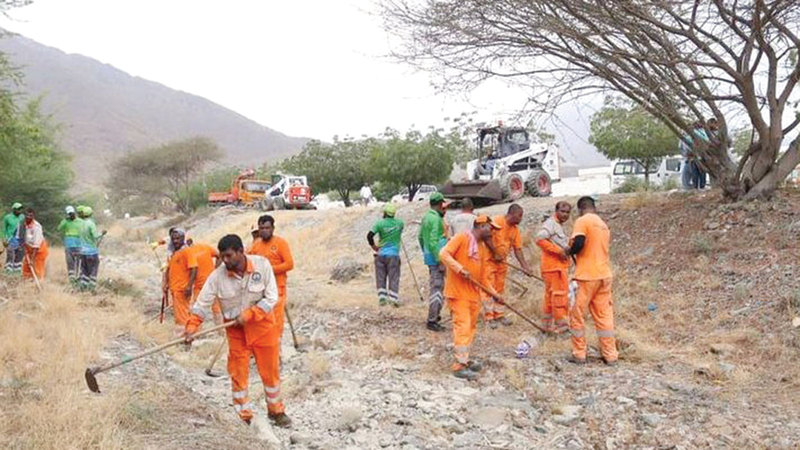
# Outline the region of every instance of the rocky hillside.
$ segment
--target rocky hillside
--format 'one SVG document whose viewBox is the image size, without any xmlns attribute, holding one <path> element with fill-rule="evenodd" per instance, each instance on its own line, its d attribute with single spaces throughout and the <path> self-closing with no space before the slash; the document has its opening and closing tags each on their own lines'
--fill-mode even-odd
<svg viewBox="0 0 800 450">
<path fill-rule="evenodd" d="M 434 334 L 424 329 L 425 304 L 420 302 L 405 261 L 402 269 L 401 308 L 380 308 L 376 302 L 365 233 L 380 214 L 379 208 L 317 211 L 278 211 L 277 231 L 291 243 L 297 264 L 288 281 L 290 311 L 303 351 L 294 350 L 288 325 L 283 341 L 283 397 L 295 424 L 293 430 L 274 430 L 262 421 L 249 428 L 235 423 L 228 379 L 207 377 L 203 371 L 218 343 L 217 336 L 199 342 L 189 353 L 178 349 L 98 375 L 104 396 L 88 395 L 78 368 L 137 351 L 169 338 L 170 325 L 141 324 L 157 312 L 159 274 L 146 239 L 163 235 L 169 223 L 134 220 L 112 226 L 101 271 L 108 280 L 99 296 L 38 302 L 30 287 L 19 286 L 0 295 L 11 299 L 1 307 L 0 358 L 23 368 L 10 377 L 7 363 L 0 374 L 0 444 L 7 446 L 42 446 L 33 428 L 20 425 L 35 417 L 37 401 L 48 404 L 40 419 L 54 423 L 50 438 L 71 446 L 112 446 L 180 448 L 220 446 L 227 435 L 230 445 L 260 445 L 275 448 L 506 448 L 796 448 L 800 443 L 800 372 L 797 362 L 800 352 L 800 282 L 796 275 L 800 247 L 793 237 L 800 223 L 800 193 L 785 191 L 772 203 L 721 205 L 717 194 L 638 194 L 599 197 L 599 209 L 613 231 L 614 295 L 621 364 L 609 369 L 598 360 L 595 335 L 589 324 L 590 363 L 583 367 L 568 364 L 569 338 L 543 337 L 519 319 L 510 327 L 493 330 L 479 323 L 473 355 L 485 363 L 486 370 L 476 383 L 457 380 L 448 371 L 452 356 L 451 333 Z M 230 231 L 246 236 L 259 213 L 225 208 L 184 222 L 195 240 L 212 243 Z M 62 352 L 61 365 L 69 368 L 55 390 L 37 370 L 45 364 L 34 343 L 39 334 L 80 341 L 79 352 Z M 542 286 L 511 272 L 510 298 L 525 314 L 538 318 Z M 425 206 L 404 205 L 397 214 L 407 222 L 406 241 L 414 270 L 424 289 L 427 277 L 414 237 Z M 553 206 L 553 199 L 524 199 L 527 253 L 538 262 L 537 249 L 530 247 L 530 233 Z M 331 280 L 331 271 L 343 262 L 357 269 L 347 282 Z M 257 375 L 251 374 L 251 396 L 263 418 L 264 401 Z M 62 408 L 83 418 L 100 411 L 107 429 L 102 435 L 96 420 L 70 419 L 56 412 Z M 516 360 L 513 349 L 524 338 L 535 343 L 529 358 Z M 63 322 L 86 323 L 86 336 L 69 334 Z M 47 317 L 47 328 L 21 328 L 37 316 Z M 62 285 L 63 268 L 58 268 L 47 289 Z M 490 214 L 502 214 L 507 204 L 483 209 Z M 69 398 L 92 405 L 77 412 Z M 222 360 L 215 371 L 224 372 Z"/>
<path fill-rule="evenodd" d="M 213 138 L 226 152 L 226 162 L 238 164 L 252 164 L 286 156 L 300 150 L 307 139 L 288 136 L 257 123 L 237 113 L 203 98 L 169 88 L 155 82 L 132 76 L 111 66 L 81 55 L 68 54 L 20 36 L 11 36 L 0 39 L 0 51 L 8 54 L 13 64 L 21 68 L 25 76 L 25 91 L 32 96 L 44 95 L 44 110 L 52 114 L 57 122 L 63 124 L 61 139 L 63 148 L 75 155 L 75 167 L 79 174 L 93 174 L 81 180 L 95 184 L 101 181 L 108 163 L 123 152 L 198 135 Z"/>
</svg>

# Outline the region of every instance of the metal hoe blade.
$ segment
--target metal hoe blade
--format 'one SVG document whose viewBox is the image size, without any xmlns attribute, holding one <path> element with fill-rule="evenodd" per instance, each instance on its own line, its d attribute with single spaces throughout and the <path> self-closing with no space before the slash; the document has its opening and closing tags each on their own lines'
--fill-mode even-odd
<svg viewBox="0 0 800 450">
<path fill-rule="evenodd" d="M 95 376 L 93 368 L 87 368 L 85 372 L 85 379 L 88 387 L 92 392 L 96 393 L 100 393 L 100 389 Z"/>
</svg>

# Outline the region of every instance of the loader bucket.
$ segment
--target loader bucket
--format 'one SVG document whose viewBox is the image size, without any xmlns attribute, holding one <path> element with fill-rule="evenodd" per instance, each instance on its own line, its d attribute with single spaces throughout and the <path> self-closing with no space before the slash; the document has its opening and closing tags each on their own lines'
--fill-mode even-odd
<svg viewBox="0 0 800 450">
<path fill-rule="evenodd" d="M 503 199 L 503 192 L 498 180 L 476 180 L 470 181 L 455 182 L 449 181 L 442 187 L 441 192 L 445 197 L 455 199 L 471 198 L 473 201 L 484 202 L 496 202 Z"/>
</svg>

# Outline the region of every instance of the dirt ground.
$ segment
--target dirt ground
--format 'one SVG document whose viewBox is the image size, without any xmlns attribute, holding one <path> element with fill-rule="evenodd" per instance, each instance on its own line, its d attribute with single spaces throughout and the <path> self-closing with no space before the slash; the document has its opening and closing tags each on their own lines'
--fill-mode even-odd
<svg viewBox="0 0 800 450">
<path fill-rule="evenodd" d="M 239 448 L 250 445 L 278 448 L 698 448 L 797 448 L 800 444 L 800 327 L 792 325 L 800 307 L 800 283 L 796 271 L 800 250 L 796 237 L 800 227 L 800 193 L 786 190 L 770 203 L 724 204 L 715 192 L 613 195 L 599 197 L 598 208 L 611 227 L 615 309 L 621 361 L 615 368 L 606 367 L 595 357 L 584 367 L 568 364 L 569 338 L 544 337 L 520 319 L 510 327 L 493 330 L 480 323 L 473 354 L 487 366 L 478 381 L 468 382 L 451 377 L 452 334 L 428 332 L 423 325 L 427 305 L 421 303 L 404 260 L 401 286 L 402 308 L 378 307 L 365 235 L 381 211 L 377 208 L 275 213 L 279 234 L 290 241 L 297 264 L 289 279 L 289 308 L 304 351 L 295 351 L 287 326 L 282 349 L 283 398 L 295 425 L 289 431 L 268 426 L 260 380 L 251 373 L 251 396 L 263 419 L 249 428 L 238 421 L 231 406 L 229 379 L 206 377 L 204 370 L 221 339 L 218 335 L 199 341 L 189 352 L 179 348 L 97 375 L 103 394 L 89 394 L 81 376 L 85 367 L 141 350 L 172 338 L 170 325 L 149 321 L 159 306 L 158 267 L 146 241 L 165 234 L 165 223 L 157 227 L 119 223 L 112 226 L 101 271 L 108 280 L 96 296 L 66 292 L 59 250 L 53 252 L 51 277 L 42 295 L 13 280 L 3 279 L 0 336 L 0 445 L 7 448 Z M 259 213 L 222 210 L 186 221 L 193 239 L 211 243 L 230 231 L 246 237 Z M 405 243 L 416 275 L 424 291 L 428 278 L 416 243 L 417 223 L 427 208 L 423 205 L 403 205 L 397 215 L 406 222 Z M 527 214 L 523 226 L 529 261 L 538 262 L 538 252 L 529 240 L 542 218 L 552 210 L 555 200 L 526 198 L 520 202 Z M 529 291 L 512 286 L 510 298 L 524 313 L 538 318 L 542 292 L 538 281 L 510 275 Z M 330 270 L 343 259 L 366 267 L 347 284 L 331 281 Z M 516 359 L 514 349 L 523 338 L 536 343 L 529 358 Z M 496 205 L 481 212 L 501 215 L 508 205 Z M 589 344 L 597 346 L 589 320 Z M 224 375 L 224 356 L 214 370 Z"/>
</svg>

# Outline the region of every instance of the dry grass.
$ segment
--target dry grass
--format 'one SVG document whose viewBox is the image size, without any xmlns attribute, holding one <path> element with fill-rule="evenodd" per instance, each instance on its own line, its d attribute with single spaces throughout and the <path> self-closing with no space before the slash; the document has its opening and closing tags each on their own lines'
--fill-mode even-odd
<svg viewBox="0 0 800 450">
<path fill-rule="evenodd" d="M 305 364 L 309 374 L 313 380 L 318 381 L 326 378 L 330 370 L 330 360 L 325 354 L 318 351 L 311 351 L 306 356 Z"/>
</svg>

